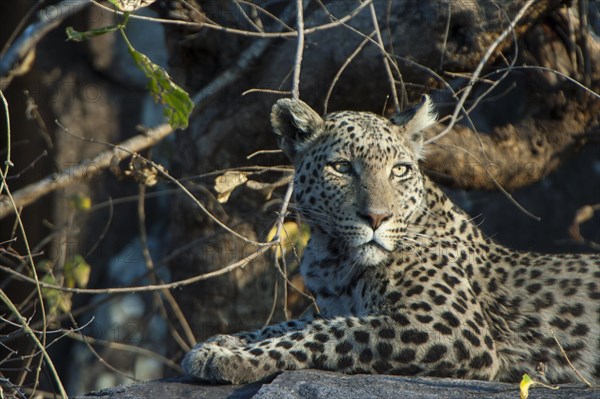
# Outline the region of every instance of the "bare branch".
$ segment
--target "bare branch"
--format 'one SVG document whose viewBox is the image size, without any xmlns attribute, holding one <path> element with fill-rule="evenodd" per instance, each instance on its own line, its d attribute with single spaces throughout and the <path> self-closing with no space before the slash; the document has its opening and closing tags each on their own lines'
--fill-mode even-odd
<svg viewBox="0 0 600 399">
<path fill-rule="evenodd" d="M 242 259 L 217 270 L 188 278 L 169 283 L 151 285 L 126 287 L 99 289 L 79 288 L 68 288 L 42 282 L 37 283 L 39 287 L 53 290 L 83 294 L 91 294 L 95 295 L 102 294 L 108 294 L 146 292 L 167 289 L 174 289 L 228 273 L 239 268 L 242 268 L 252 261 L 260 256 L 267 251 L 273 246 L 279 244 L 276 242 L 272 242 L 267 246 L 261 247 L 248 256 Z M 9 267 L 0 265 L 0 269 L 18 279 L 29 283 L 36 284 L 36 280 L 13 270 Z"/>
<path fill-rule="evenodd" d="M 96 351 L 88 340 L 88 337 L 81 332 L 80 333 L 81 337 L 80 341 L 84 343 L 84 344 L 96 359 L 107 368 L 112 371 L 127 378 L 136 382 L 141 382 L 137 378 L 122 371 L 118 369 L 110 364 Z M 77 327 L 76 321 L 72 315 L 70 315 L 71 322 Z M 68 335 L 73 337 L 78 335 Z"/>
<path fill-rule="evenodd" d="M 566 117 L 564 121 L 527 119 L 517 124 L 497 127 L 486 134 L 480 134 L 463 125 L 455 125 L 451 134 L 443 136 L 434 143 L 430 144 L 425 165 L 429 174 L 438 181 L 450 186 L 494 190 L 501 186 L 509 190 L 526 186 L 540 179 L 556 169 L 567 154 L 571 153 L 586 141 L 586 131 L 582 129 L 576 110 L 572 110 L 573 117 Z M 443 128 L 439 127 L 426 133 L 429 138 L 433 136 Z"/>
<path fill-rule="evenodd" d="M 459 114 L 462 110 L 464 105 L 483 69 L 493 54 L 509 33 L 513 32 L 515 27 L 519 21 L 525 14 L 528 9 L 534 4 L 536 0 L 528 0 L 523 6 L 507 28 L 503 30 L 499 36 L 496 39 L 488 48 L 478 65 L 466 87 L 454 111 L 450 122 L 443 131 L 426 141 L 426 144 L 434 142 L 442 137 L 452 130 L 457 120 Z"/>
<path fill-rule="evenodd" d="M 73 134 L 58 122 L 56 122 L 64 131 L 66 133 L 76 138 L 94 143 L 101 144 L 111 147 L 113 150 L 119 150 L 124 152 L 135 159 L 140 159 L 153 167 L 155 172 L 168 180 L 174 184 L 189 198 L 195 203 L 198 207 L 203 212 L 219 226 L 228 232 L 246 243 L 257 246 L 269 246 L 269 243 L 261 243 L 248 238 L 238 233 L 232 229 L 210 212 L 206 208 L 183 184 L 168 173 L 162 166 L 123 147 L 104 142 L 96 141 L 98 140 L 84 138 Z"/>
<path fill-rule="evenodd" d="M 371 39 L 375 32 L 372 32 L 369 36 L 365 38 L 353 52 L 345 61 L 339 69 L 333 79 L 330 85 L 324 100 L 324 109 L 323 113 L 326 114 L 327 112 L 329 100 L 336 84 L 342 74 L 347 67 L 357 55 L 361 52 L 364 47 Z"/>
<path fill-rule="evenodd" d="M 560 350 L 563 356 L 571 368 L 582 381 L 590 388 L 594 387 L 593 386 L 573 365 L 558 339 L 553 330 L 551 328 L 550 332 L 551 330 L 552 335 Z"/>
<path fill-rule="evenodd" d="M 132 153 L 136 153 L 155 144 L 174 131 L 169 124 L 163 124 L 147 131 L 143 134 L 138 135 L 126 140 L 118 146 L 109 150 L 102 152 L 92 159 L 83 161 L 77 165 L 64 171 L 49 175 L 37 182 L 16 191 L 13 195 L 16 208 L 21 208 L 29 205 L 36 201 L 40 198 L 52 192 L 66 187 L 76 182 L 84 180 L 92 167 L 95 171 L 108 168 L 112 164 L 114 159 L 119 160 L 130 155 Z M 5 196 L 0 199 L 0 219 L 1 219 L 13 213 L 15 209 Z"/>
<path fill-rule="evenodd" d="M 202 22 L 203 23 L 158 18 L 135 15 L 131 15 L 129 19 L 136 19 L 156 22 L 164 24 L 187 26 L 199 28 L 207 28 L 248 37 L 271 38 L 289 38 L 298 36 L 298 31 L 284 32 L 257 32 L 225 27 L 217 24 Z M 367 0 L 354 9 L 353 11 L 336 21 L 313 27 L 304 29 L 303 34 L 305 35 L 337 27 L 356 17 L 363 9 L 370 5 L 373 0 Z M 119 15 L 124 15 L 120 11 L 112 9 L 92 0 L 95 5 L 101 8 Z M 190 41 L 195 39 L 196 35 L 190 35 L 186 41 Z"/>
<path fill-rule="evenodd" d="M 28 322 L 20 313 L 14 304 L 6 294 L 0 289 L 0 299 L 18 319 L 22 327 L 26 333 L 42 353 L 42 355 L 48 366 L 57 386 L 59 393 L 63 399 L 67 399 L 68 397 L 52 361 L 45 348 L 45 343 L 40 342 L 33 330 L 29 327 Z M 45 334 L 42 335 L 45 339 Z M 40 379 L 37 377 L 36 381 Z"/>
<path fill-rule="evenodd" d="M 39 17 L 38 21 L 28 26 L 23 33 L 6 52 L 0 60 L 0 87 L 5 87 L 9 84 L 16 72 L 15 67 L 19 67 L 18 63 L 25 59 L 35 48 L 35 47 L 44 36 L 58 26 L 66 18 L 72 15 L 90 4 L 90 0 L 63 0 L 61 3 L 51 6 L 54 12 L 48 10 L 38 13 Z M 55 12 L 59 10 L 62 12 Z"/>
<path fill-rule="evenodd" d="M 189 351 L 196 342 L 194 335 L 181 310 L 175 299 L 169 290 L 165 289 L 161 291 L 167 301 L 169 302 L 176 317 L 184 331 L 188 342 L 183 339 L 174 327 L 171 326 L 167 310 L 159 292 L 153 291 L 155 301 L 163 318 L 168 325 L 173 337 L 185 351 Z M 146 186 L 140 183 L 138 197 L 138 228 L 142 251 L 151 284 L 156 284 L 158 279 L 153 260 L 148 247 L 148 240 L 146 228 L 145 199 Z"/>
<path fill-rule="evenodd" d="M 162 355 L 148 349 L 119 342 L 108 341 L 92 337 L 80 333 L 74 332 L 69 332 L 68 337 L 81 342 L 85 342 L 90 344 L 101 345 L 111 349 L 117 350 L 149 357 L 149 358 L 153 358 L 158 360 L 177 372 L 181 374 L 182 370 L 181 367 L 176 363 Z"/>
<path fill-rule="evenodd" d="M 373 3 L 371 3 L 370 8 L 371 16 L 376 35 L 377 40 L 382 51 L 382 56 L 386 73 L 388 77 L 390 84 L 390 89 L 392 93 L 392 100 L 394 105 L 394 109 L 396 113 L 401 112 L 401 108 L 399 103 L 398 96 L 395 84 L 395 80 L 389 63 L 392 58 L 388 57 L 383 41 L 377 18 L 377 15 Z"/>
<path fill-rule="evenodd" d="M 295 99 L 299 99 L 299 92 L 300 76 L 302 59 L 304 47 L 304 30 L 303 7 L 303 0 L 296 0 L 297 28 L 298 35 L 296 53 L 294 64 L 294 70 L 292 82 L 292 97 Z"/>
<path fill-rule="evenodd" d="M 1 179 L 0 190 L 0 195 L 4 190 L 8 199 L 8 205 L 16 214 L 16 221 L 15 226 L 18 226 L 20 232 L 27 252 L 28 265 L 34 280 L 36 284 L 34 292 L 38 299 L 41 312 L 42 326 L 42 333 L 41 342 L 35 337 L 24 318 L 20 314 L 17 309 L 7 296 L 4 301 L 9 308 L 14 309 L 13 313 L 21 322 L 25 323 L 24 327 L 27 334 L 31 333 L 35 338 L 36 345 L 40 345 L 43 348 L 46 344 L 46 337 L 47 323 L 46 312 L 44 304 L 44 299 L 39 285 L 39 281 L 37 272 L 26 231 L 21 216 L 9 187 L 6 181 L 7 173 L 10 166 L 13 166 L 10 157 L 11 142 L 10 137 L 10 115 L 7 101 L 1 89 L 0 96 L 5 107 L 5 115 L 7 122 L 7 158 L 5 172 L 0 167 L 0 175 Z M 37 387 L 39 382 L 39 375 L 41 371 L 41 365 L 44 358 L 50 359 L 45 351 L 44 356 L 40 357 L 38 365 L 35 370 L 36 374 L 34 386 L 34 391 Z M 53 369 L 53 374 L 56 378 L 59 386 L 60 380 L 52 365 L 49 366 Z M 4 291 L 0 290 L 0 294 L 5 296 Z M 28 358 L 28 362 L 33 361 Z"/>
<path fill-rule="evenodd" d="M 91 167 L 96 171 L 110 167 L 114 159 L 120 160 L 154 145 L 173 132 L 173 128 L 168 124 L 162 124 L 129 139 L 109 150 L 103 152 L 90 160 L 84 160 L 78 165 L 63 171 L 49 175 L 37 182 L 20 189 L 14 193 L 15 203 L 18 208 L 28 206 L 47 194 L 85 179 Z M 265 40 L 259 40 L 241 54 L 236 64 L 222 73 L 203 89 L 193 96 L 195 107 L 194 113 L 207 101 L 211 99 L 220 90 L 236 81 L 255 59 L 259 58 L 266 49 L 269 42 Z M 6 198 L 0 197 L 0 220 L 15 211 Z"/>
</svg>

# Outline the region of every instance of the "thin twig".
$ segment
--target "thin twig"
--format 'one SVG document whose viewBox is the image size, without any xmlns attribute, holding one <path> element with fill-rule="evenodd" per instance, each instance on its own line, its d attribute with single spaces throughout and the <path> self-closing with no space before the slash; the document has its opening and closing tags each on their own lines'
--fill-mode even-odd
<svg viewBox="0 0 600 399">
<path fill-rule="evenodd" d="M 106 217 L 106 222 L 102 231 L 90 249 L 86 253 L 84 256 L 84 259 L 88 258 L 97 248 L 106 235 L 112 223 L 114 213 L 113 200 L 109 197 L 108 203 L 109 209 L 109 213 L 107 219 Z"/>
<path fill-rule="evenodd" d="M 283 244 L 280 244 L 281 251 L 282 255 L 281 262 L 283 265 L 283 269 L 281 270 L 282 274 L 287 277 L 284 279 L 283 290 L 283 298 L 284 310 L 283 308 L 285 320 L 290 320 L 288 306 L 288 286 L 287 282 L 288 282 L 287 276 L 288 272 L 287 265 L 287 261 L 285 255 L 285 249 Z M 286 232 L 284 228 L 284 231 L 287 237 L 287 232 Z M 279 266 L 279 262 L 277 265 Z"/>
<path fill-rule="evenodd" d="M 569 76 L 555 69 L 550 68 L 541 66 L 531 66 L 523 65 L 521 66 L 517 66 L 505 68 L 498 69 L 487 75 L 490 75 L 500 73 L 506 70 L 527 70 L 529 69 L 540 70 L 558 75 L 574 84 L 587 92 L 596 98 L 600 99 L 600 93 L 596 92 L 588 87 L 584 84 Z"/>
<path fill-rule="evenodd" d="M 95 349 L 88 340 L 86 336 L 80 331 L 81 339 L 79 339 L 87 348 L 97 360 L 107 368 L 112 371 L 129 379 L 136 382 L 140 382 L 140 380 L 129 374 L 123 371 L 122 371 L 108 363 Z M 71 321 L 77 328 L 77 324 L 75 319 L 71 314 L 70 316 Z M 72 337 L 74 335 L 67 335 Z"/>
<path fill-rule="evenodd" d="M 250 172 L 258 175 L 271 172 L 279 172 L 288 174 L 293 173 L 293 167 L 289 165 L 277 165 L 273 166 L 248 166 L 236 167 L 225 169 L 221 169 L 210 172 L 189 176 L 183 177 L 178 180 L 185 181 L 189 180 L 198 179 L 208 178 L 221 175 L 229 171 L 239 171 Z M 278 151 L 277 149 L 272 151 Z"/>
<path fill-rule="evenodd" d="M 451 6 L 452 8 L 452 3 L 450 0 L 448 3 L 448 17 L 446 23 L 443 41 L 441 48 L 441 54 L 440 61 L 439 70 L 443 70 L 444 60 L 445 53 L 447 49 L 447 42 L 449 35 L 450 25 L 452 13 Z"/>
<path fill-rule="evenodd" d="M 259 155 L 276 154 L 282 153 L 282 150 L 278 149 L 279 150 L 259 150 L 254 152 L 246 157 L 247 160 L 254 158 L 254 157 Z"/>
<path fill-rule="evenodd" d="M 17 190 L 14 194 L 14 199 L 16 208 L 28 206 L 42 197 L 52 192 L 66 187 L 75 182 L 85 179 L 92 167 L 94 172 L 98 170 L 107 168 L 112 165 L 113 159 L 120 159 L 126 155 L 138 152 L 155 144 L 162 139 L 173 132 L 172 127 L 167 124 L 163 124 L 147 131 L 143 134 L 138 135 L 124 141 L 120 145 L 103 152 L 91 159 L 83 161 L 77 165 L 66 169 L 61 172 L 54 173 L 49 175 L 35 183 L 29 185 Z M 6 198 L 0 198 L 0 219 L 1 219 L 14 212 L 14 209 Z"/>
<path fill-rule="evenodd" d="M 277 244 L 277 242 L 271 242 L 268 246 L 264 246 L 259 248 L 252 254 L 242 259 L 217 270 L 188 278 L 169 283 L 152 285 L 112 288 L 101 289 L 75 288 L 63 287 L 39 281 L 38 285 L 42 288 L 50 289 L 59 291 L 70 292 L 81 294 L 94 294 L 92 295 L 106 294 L 148 292 L 158 290 L 178 288 L 211 278 L 222 275 L 243 267 L 270 249 L 272 246 Z M 22 281 L 36 284 L 36 280 L 23 274 L 17 272 L 6 266 L 0 265 L 0 269 Z"/>
<path fill-rule="evenodd" d="M 432 76 L 442 84 L 448 90 L 451 95 L 453 99 L 457 99 L 457 93 L 449 83 L 445 80 L 437 73 L 432 69 L 426 66 L 412 60 L 408 58 L 400 56 L 396 56 L 396 58 L 413 66 L 424 71 Z M 461 110 L 471 126 L 475 126 L 474 125 L 470 118 L 468 113 L 462 105 Z M 443 118 L 439 120 L 436 122 L 438 123 L 442 122 L 445 119 Z"/>
<path fill-rule="evenodd" d="M 27 119 L 30 119 L 35 121 L 39 128 L 38 132 L 42 138 L 46 142 L 46 146 L 50 149 L 54 149 L 54 144 L 45 122 L 39 111 L 38 106 L 35 101 L 35 100 L 30 94 L 28 90 L 24 90 L 24 94 L 26 98 L 26 107 L 25 114 Z"/>
<path fill-rule="evenodd" d="M 586 85 L 591 85 L 592 73 L 592 60 L 590 57 L 590 25 L 588 17 L 589 9 L 589 5 L 587 0 L 578 0 L 579 32 L 578 38 L 579 36 L 581 50 L 581 54 L 583 66 L 583 79 Z"/>
<path fill-rule="evenodd" d="M 42 5 L 42 1 L 32 5 L 27 12 L 21 19 L 17 25 L 13 30 L 0 51 L 0 59 L 4 57 L 6 53 L 14 41 L 21 31 L 23 27 L 27 22 L 34 12 L 36 12 L 38 8 Z"/>
<path fill-rule="evenodd" d="M 508 76 L 510 70 L 508 70 L 503 74 L 494 82 L 480 95 L 476 98 L 468 109 L 464 113 L 473 129 L 482 153 L 485 159 L 489 162 L 488 156 L 482 140 L 480 136 L 477 132 L 473 123 L 470 118 L 470 114 L 484 98 Z M 540 218 L 532 214 L 519 204 L 495 178 L 486 168 L 487 173 L 491 178 L 498 189 L 504 194 L 522 211 L 529 216 L 539 221 Z M 511 31 L 513 35 L 514 49 L 513 58 L 509 65 L 514 66 L 518 57 L 518 43 L 516 34 L 513 28 Z"/>
<path fill-rule="evenodd" d="M 566 360 L 569 365 L 576 374 L 588 387 L 592 388 L 593 386 L 586 378 L 582 376 L 580 372 L 574 367 L 569 358 L 567 354 L 563 348 L 553 330 L 554 329 L 550 329 L 550 331 L 561 352 L 563 356 Z"/>
<path fill-rule="evenodd" d="M 369 5 L 371 14 L 372 22 L 376 33 L 376 37 L 380 47 L 382 50 L 382 56 L 386 73 L 390 84 L 390 88 L 392 93 L 392 99 L 394 106 L 395 113 L 400 113 L 401 111 L 396 88 L 395 84 L 395 80 L 391 69 L 389 64 L 390 60 L 387 55 L 387 51 L 385 49 L 378 21 L 377 16 L 373 3 Z"/>
<path fill-rule="evenodd" d="M 48 155 L 48 151 L 47 150 L 43 150 L 41 154 L 39 155 L 24 168 L 19 171 L 19 172 L 9 175 L 6 179 L 8 180 L 12 180 L 20 178 L 21 176 L 31 169 L 33 169 L 37 163 L 37 162 Z"/>
<path fill-rule="evenodd" d="M 288 186 L 282 202 L 277 220 L 275 224 L 276 230 L 275 234 L 273 238 L 270 242 L 275 243 L 282 249 L 282 245 L 281 234 L 283 230 L 283 225 L 285 218 L 287 214 L 288 208 L 293 192 L 293 180 L 288 183 Z M 267 321 L 267 325 L 270 320 L 274 312 L 274 307 L 276 303 L 277 293 L 277 280 L 276 282 L 274 295 L 275 295 L 274 301 L 274 305 Z M 279 271 L 279 267 L 277 257 L 277 251 L 274 251 L 274 257 L 275 269 Z M 283 255 L 283 249 L 282 252 Z"/>
<path fill-rule="evenodd" d="M 259 32 L 264 32 L 264 29 L 263 29 L 254 22 L 247 14 L 243 8 L 239 3 L 238 1 L 234 1 L 235 6 L 239 9 L 238 10 L 244 19 L 253 27 Z"/>
<path fill-rule="evenodd" d="M 528 0 L 526 4 L 522 7 L 506 29 L 505 28 L 496 39 L 488 48 L 482 59 L 480 61 L 458 102 L 452 115 L 450 122 L 442 132 L 431 138 L 425 141 L 425 145 L 435 141 L 444 136 L 451 131 L 457 121 L 458 115 L 462 110 L 465 102 L 472 90 L 483 69 L 499 45 L 503 42 L 507 35 L 513 31 L 516 25 L 530 7 L 534 4 L 536 0 Z"/>
<path fill-rule="evenodd" d="M 133 154 L 152 146 L 174 131 L 170 124 L 161 124 L 127 140 L 109 150 L 101 153 L 92 159 L 83 161 L 79 164 L 57 173 L 49 175 L 37 182 L 24 187 L 14 193 L 15 202 L 19 208 L 27 206 L 44 196 L 52 192 L 66 187 L 85 178 L 91 167 L 95 172 L 104 169 L 112 165 L 113 159 L 120 159 L 128 153 Z M 259 40 L 242 53 L 234 65 L 222 73 L 192 97 L 196 109 L 200 108 L 204 102 L 208 101 L 224 88 L 236 81 L 255 59 L 259 58 L 267 48 L 268 40 Z M 0 220 L 12 213 L 13 209 L 5 199 L 0 198 Z"/>
<path fill-rule="evenodd" d="M 172 295 L 170 291 L 165 289 L 161 291 L 164 296 L 169 302 L 176 317 L 184 331 L 188 342 L 183 339 L 175 328 L 171 326 L 170 319 L 161 295 L 157 290 L 153 292 L 156 305 L 157 305 L 162 316 L 169 327 L 170 333 L 184 351 L 189 351 L 196 341 L 192 331 L 175 299 Z M 149 279 L 151 284 L 157 284 L 158 278 L 150 251 L 148 245 L 148 240 L 146 228 L 145 199 L 146 186 L 140 183 L 138 195 L 138 224 L 140 240 L 143 255 L 148 273 Z"/>
<path fill-rule="evenodd" d="M 136 15 L 131 14 L 130 18 L 135 19 L 156 22 L 164 24 L 170 24 L 195 27 L 200 28 L 208 28 L 249 37 L 272 38 L 290 38 L 298 36 L 298 31 L 286 32 L 256 32 L 226 27 L 216 24 L 203 22 L 201 23 L 158 18 Z M 362 10 L 370 4 L 373 0 L 367 0 L 361 4 L 352 11 L 340 19 L 333 22 L 305 29 L 303 30 L 304 35 L 310 34 L 324 30 L 335 28 L 357 16 Z M 124 15 L 121 11 L 111 9 L 93 0 L 92 1 L 93 4 L 101 8 L 119 15 Z M 196 34 L 188 36 L 187 41 L 195 39 Z"/>
<path fill-rule="evenodd" d="M 269 242 L 274 243 L 280 243 L 281 239 L 281 234 L 283 227 L 284 220 L 287 214 L 288 208 L 293 192 L 293 180 L 288 183 L 288 186 L 285 194 L 283 200 L 279 213 L 278 218 L 276 224 L 276 232 L 274 238 Z"/>
<path fill-rule="evenodd" d="M 20 231 L 27 254 L 30 270 L 36 285 L 35 291 L 40 306 L 42 322 L 42 333 L 41 342 L 36 338 L 37 342 L 44 346 L 46 345 L 47 317 L 44 303 L 44 299 L 39 284 L 39 280 L 35 264 L 24 225 L 20 214 L 20 210 L 16 204 L 14 198 L 8 185 L 6 179 L 9 168 L 13 165 L 10 159 L 11 148 L 10 127 L 10 115 L 7 101 L 1 89 L 0 96 L 5 107 L 5 116 L 7 123 L 7 152 L 6 171 L 2 171 L 0 166 L 0 175 L 1 179 L 0 188 L 0 195 L 4 190 L 8 198 L 8 205 L 16 214 L 16 223 Z M 47 352 L 44 356 L 40 357 L 38 367 L 36 367 L 36 373 L 34 383 L 34 391 L 39 383 L 39 376 L 41 371 L 41 367 L 44 357 L 48 357 Z M 55 374 L 58 384 L 60 385 L 59 376 Z M 15 316 L 21 316 L 17 312 Z"/>
<path fill-rule="evenodd" d="M 259 246 L 270 245 L 267 243 L 261 243 L 250 239 L 238 233 L 225 224 L 210 212 L 206 208 L 183 184 L 173 177 L 163 168 L 155 162 L 140 155 L 126 148 L 106 142 L 101 141 L 78 136 L 72 133 L 64 126 L 57 121 L 55 121 L 58 126 L 62 128 L 64 132 L 76 138 L 93 143 L 108 146 L 112 148 L 111 153 L 116 153 L 118 150 L 124 152 L 130 156 L 138 157 L 153 167 L 156 171 L 160 175 L 173 183 L 197 205 L 200 209 L 205 214 L 218 225 L 225 230 L 236 237 L 245 242 L 252 245 Z M 111 163 L 113 162 L 111 158 Z"/>
<path fill-rule="evenodd" d="M 304 45 L 304 30 L 303 7 L 303 0 L 296 0 L 297 28 L 298 35 L 295 59 L 294 64 L 294 70 L 292 82 L 292 88 L 291 92 L 294 99 L 299 99 L 299 92 L 300 76 Z"/>
<path fill-rule="evenodd" d="M 6 120 L 6 135 L 7 139 L 6 154 L 6 160 L 4 164 L 5 169 L 4 170 L 3 177 L 4 177 L 0 183 L 0 196 L 4 190 L 6 183 L 5 179 L 8 175 L 9 168 L 13 165 L 11 158 L 11 123 L 9 107 L 8 103 L 2 89 L 0 87 L 0 99 L 4 107 L 4 113 Z M 0 168 L 2 167 L 0 164 Z"/>
<path fill-rule="evenodd" d="M 273 294 L 273 298 L 270 310 L 266 320 L 265 319 L 264 326 L 271 324 L 272 319 L 275 313 L 277 307 L 278 289 L 278 282 L 277 278 L 275 278 L 274 283 Z"/>
<path fill-rule="evenodd" d="M 253 88 L 245 91 L 240 95 L 244 96 L 253 93 L 264 93 L 269 94 L 286 95 L 290 94 L 290 91 L 286 90 L 265 89 L 257 88 Z"/>
<path fill-rule="evenodd" d="M 513 44 L 514 52 L 512 57 L 512 61 L 510 62 L 506 72 L 501 75 L 500 78 L 493 81 L 489 87 L 480 95 L 476 98 L 466 112 L 467 116 L 471 113 L 483 99 L 487 97 L 510 73 L 511 69 L 515 64 L 518 58 L 519 52 L 518 39 L 516 33 L 513 28 L 512 32 L 513 38 Z M 482 152 L 488 160 L 487 155 L 483 147 L 483 144 L 480 139 L 479 135 L 477 135 L 482 151 Z M 499 12 L 502 12 L 501 8 Z"/>
<path fill-rule="evenodd" d="M 108 341 L 88 336 L 81 333 L 69 332 L 68 337 L 81 342 L 88 342 L 91 344 L 101 345 L 113 349 L 136 354 L 153 358 L 158 360 L 177 372 L 182 373 L 181 367 L 176 363 L 164 356 L 158 353 L 145 348 L 114 341 Z"/>
<path fill-rule="evenodd" d="M 67 399 L 68 397 L 66 392 L 61 382 L 52 360 L 46 350 L 44 345 L 37 337 L 33 330 L 29 327 L 28 322 L 20 313 L 14 304 L 4 292 L 3 290 L 0 290 L 0 299 L 18 319 L 26 333 L 32 340 L 41 352 L 43 358 L 48 366 L 57 386 L 59 393 L 63 399 Z M 39 370 L 38 368 L 36 378 L 36 387 L 39 381 Z M 44 325 L 43 337 L 45 338 L 45 327 Z"/>
<path fill-rule="evenodd" d="M 324 109 L 323 113 L 326 114 L 328 109 L 328 103 L 331 95 L 336 84 L 340 77 L 347 67 L 357 55 L 361 52 L 364 47 L 375 33 L 374 30 L 368 37 L 363 40 L 351 54 L 347 57 L 345 61 L 340 68 L 339 68 L 330 85 L 324 100 Z"/>
<path fill-rule="evenodd" d="M 305 292 L 294 285 L 287 275 L 279 268 L 278 267 L 278 271 L 286 283 L 292 287 L 299 295 L 304 297 L 312 302 L 317 309 L 318 309 L 315 297 L 309 292 Z M 298 263 L 300 263 L 300 260 L 298 256 L 294 246 L 292 246 L 292 251 L 294 252 L 295 258 Z"/>
<path fill-rule="evenodd" d="M 196 94 L 192 98 L 195 105 L 194 113 L 201 108 L 201 105 L 217 94 L 222 92 L 224 88 L 230 85 L 242 76 L 242 75 L 254 62 L 262 56 L 270 43 L 268 40 L 257 40 L 240 54 L 235 64 L 231 67 L 223 72 Z"/>
<path fill-rule="evenodd" d="M 34 50 L 35 47 L 44 36 L 55 28 L 66 18 L 87 6 L 91 0 L 63 0 L 62 2 L 51 6 L 54 12 L 39 13 L 40 16 L 45 16 L 45 18 L 41 18 L 36 22 L 29 25 L 21 35 L 15 41 L 0 60 L 0 79 L 3 85 L 7 85 L 11 79 L 10 73 L 18 62 L 24 58 L 29 52 Z M 59 9 L 62 12 L 55 12 Z"/>
<path fill-rule="evenodd" d="M 241 0 L 237 0 L 237 2 L 245 4 L 251 7 L 282 25 L 282 27 L 291 32 L 295 30 L 291 27 L 284 21 L 280 18 L 261 7 L 249 1 Z"/>
<path fill-rule="evenodd" d="M 339 23 L 346 28 L 363 38 L 368 38 L 369 41 L 381 50 L 382 54 L 389 60 L 389 65 L 391 64 L 394 68 L 395 72 L 401 77 L 402 77 L 401 71 L 395 61 L 395 56 L 389 55 L 385 48 L 381 46 L 377 40 L 373 39 L 357 29 L 347 24 L 340 19 L 338 19 L 330 13 L 326 7 L 323 4 L 321 0 L 316 0 L 321 6 L 326 13 L 335 21 Z"/>
<path fill-rule="evenodd" d="M 576 54 L 577 45 L 574 27 L 573 24 L 573 16 L 571 12 L 571 6 L 567 4 L 564 4 L 565 16 L 567 27 L 567 31 L 568 39 L 566 45 L 572 67 L 576 77 L 578 78 L 580 77 L 578 72 L 581 66 L 582 65 L 578 65 L 578 58 Z"/>
<path fill-rule="evenodd" d="M 394 68 L 398 74 L 399 81 L 395 84 L 400 84 L 401 92 L 399 100 L 400 102 L 400 109 L 404 109 L 405 106 L 408 102 L 408 95 L 406 89 L 407 85 L 401 72 L 399 66 L 395 57 L 396 53 L 394 46 L 394 38 L 391 27 L 391 20 L 392 12 L 393 0 L 388 0 L 385 16 L 386 31 L 387 33 L 390 51 L 390 62 L 394 63 Z"/>
<path fill-rule="evenodd" d="M 529 211 L 523 206 L 502 186 L 491 172 L 485 165 L 484 162 L 471 152 L 461 147 L 454 145 L 448 145 L 448 147 L 453 147 L 458 151 L 462 151 L 471 157 L 480 165 L 484 166 L 485 174 L 491 179 L 494 184 L 508 200 L 516 206 L 518 210 L 519 210 L 531 218 L 539 222 L 541 219 L 540 217 L 534 214 Z"/>
</svg>

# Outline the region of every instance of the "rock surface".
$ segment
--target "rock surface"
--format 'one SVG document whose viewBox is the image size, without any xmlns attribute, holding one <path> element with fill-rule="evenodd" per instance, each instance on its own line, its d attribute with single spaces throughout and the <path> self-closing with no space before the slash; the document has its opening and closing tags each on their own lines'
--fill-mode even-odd
<svg viewBox="0 0 600 399">
<path fill-rule="evenodd" d="M 351 399 L 402 398 L 420 399 L 447 398 L 468 399 L 472 398 L 519 399 L 519 389 L 518 384 L 463 380 L 375 375 L 346 375 L 316 370 L 304 370 L 282 373 L 270 383 L 262 384 L 258 383 L 234 386 L 230 385 L 207 385 L 199 384 L 185 378 L 174 378 L 93 392 L 79 399 L 92 397 L 101 398 L 185 398 L 212 399 L 295 399 L 304 398 L 317 399 L 333 399 L 338 398 Z M 561 385 L 558 391 L 536 386 L 530 390 L 529 398 L 593 399 L 600 398 L 600 388 L 588 388 L 581 384 Z"/>
<path fill-rule="evenodd" d="M 73 399 L 80 399 L 101 398 L 105 399 L 114 398 L 125 399 L 158 398 L 215 399 L 246 399 L 253 398 L 261 387 L 262 383 L 257 383 L 245 385 L 215 385 L 199 384 L 188 378 L 180 377 L 182 378 L 173 378 L 151 381 L 132 385 L 115 387 L 92 392 Z"/>
</svg>

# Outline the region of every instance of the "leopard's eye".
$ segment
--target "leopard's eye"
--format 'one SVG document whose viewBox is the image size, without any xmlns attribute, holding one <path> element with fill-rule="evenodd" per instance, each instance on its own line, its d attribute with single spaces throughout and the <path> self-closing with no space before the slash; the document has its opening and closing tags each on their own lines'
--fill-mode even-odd
<svg viewBox="0 0 600 399">
<path fill-rule="evenodd" d="M 393 177 L 400 178 L 406 177 L 410 172 L 411 171 L 411 167 L 410 165 L 402 164 L 396 164 L 392 169 L 391 173 Z"/>
<path fill-rule="evenodd" d="M 335 170 L 335 171 L 341 174 L 348 174 L 352 173 L 353 169 L 351 163 L 348 161 L 335 161 L 328 164 Z"/>
</svg>

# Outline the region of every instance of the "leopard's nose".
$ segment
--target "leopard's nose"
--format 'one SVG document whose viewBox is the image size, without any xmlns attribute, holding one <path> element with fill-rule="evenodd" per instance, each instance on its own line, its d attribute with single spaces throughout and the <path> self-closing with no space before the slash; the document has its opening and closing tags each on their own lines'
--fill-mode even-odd
<svg viewBox="0 0 600 399">
<path fill-rule="evenodd" d="M 375 231 L 380 227 L 383 222 L 391 218 L 392 213 L 388 211 L 376 212 L 367 211 L 363 212 L 358 212 L 359 217 L 367 221 L 371 227 Z"/>
</svg>

